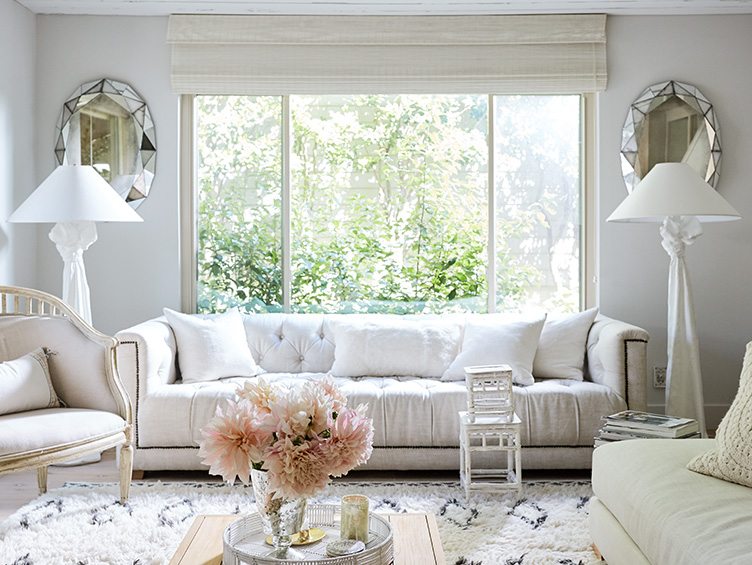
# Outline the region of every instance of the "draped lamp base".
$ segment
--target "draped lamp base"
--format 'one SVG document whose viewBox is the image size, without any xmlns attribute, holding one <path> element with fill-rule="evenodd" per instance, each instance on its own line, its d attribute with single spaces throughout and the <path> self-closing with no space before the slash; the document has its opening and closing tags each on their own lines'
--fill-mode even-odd
<svg viewBox="0 0 752 565">
<path fill-rule="evenodd" d="M 666 392 L 666 413 L 674 416 L 693 418 L 697 420 L 703 437 L 707 437 L 704 406 L 698 335 L 696 329 L 691 286 L 684 258 L 687 246 L 692 244 L 702 233 L 701 223 L 693 216 L 673 216 L 665 218 L 661 226 L 662 245 L 670 257 L 670 264 L 668 282 L 668 316 Z"/>
<path fill-rule="evenodd" d="M 83 254 L 97 239 L 96 223 L 92 221 L 79 221 L 56 223 L 49 233 L 50 240 L 54 243 L 64 263 L 62 291 L 62 299 L 88 323 L 92 323 L 90 300 L 90 291 L 86 275 L 83 258 Z"/>
</svg>

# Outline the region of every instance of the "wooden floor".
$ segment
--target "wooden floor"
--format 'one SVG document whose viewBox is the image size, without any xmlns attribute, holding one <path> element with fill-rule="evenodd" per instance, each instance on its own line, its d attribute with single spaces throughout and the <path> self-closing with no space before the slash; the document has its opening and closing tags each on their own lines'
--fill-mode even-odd
<svg viewBox="0 0 752 565">
<path fill-rule="evenodd" d="M 119 475 L 115 460 L 114 449 L 104 452 L 101 462 L 73 467 L 49 467 L 48 489 L 58 488 L 67 482 L 119 482 Z M 18 509 L 38 496 L 36 471 L 23 471 L 0 475 L 0 522 Z M 458 481 L 458 474 L 454 471 L 397 472 L 393 471 L 362 471 L 353 472 L 337 481 Z M 219 477 L 214 477 L 202 471 L 176 471 L 172 472 L 147 472 L 143 481 L 220 481 Z M 527 480 L 590 480 L 590 471 L 525 471 L 523 477 Z"/>
</svg>

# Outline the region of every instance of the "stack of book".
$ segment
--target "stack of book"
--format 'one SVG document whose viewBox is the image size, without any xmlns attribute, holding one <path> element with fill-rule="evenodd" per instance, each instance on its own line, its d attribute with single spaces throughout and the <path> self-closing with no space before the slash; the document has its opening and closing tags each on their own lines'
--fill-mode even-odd
<svg viewBox="0 0 752 565">
<path fill-rule="evenodd" d="M 679 418 L 666 415 L 628 410 L 602 418 L 604 423 L 595 437 L 595 447 L 611 442 L 634 439 L 646 439 L 655 438 L 674 439 L 700 437 L 699 423 L 693 419 Z"/>
</svg>

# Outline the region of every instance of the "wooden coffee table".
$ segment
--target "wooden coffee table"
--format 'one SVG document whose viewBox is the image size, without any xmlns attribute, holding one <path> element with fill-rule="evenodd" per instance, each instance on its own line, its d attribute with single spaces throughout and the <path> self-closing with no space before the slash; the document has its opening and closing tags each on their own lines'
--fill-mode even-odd
<svg viewBox="0 0 752 565">
<path fill-rule="evenodd" d="M 394 565 L 446 565 L 445 559 L 438 532 L 436 520 L 434 514 L 416 513 L 408 514 L 382 514 L 392 525 L 394 540 Z M 198 515 L 170 561 L 170 565 L 220 565 L 222 561 L 223 544 L 222 535 L 225 528 L 240 517 L 236 515 Z"/>
</svg>

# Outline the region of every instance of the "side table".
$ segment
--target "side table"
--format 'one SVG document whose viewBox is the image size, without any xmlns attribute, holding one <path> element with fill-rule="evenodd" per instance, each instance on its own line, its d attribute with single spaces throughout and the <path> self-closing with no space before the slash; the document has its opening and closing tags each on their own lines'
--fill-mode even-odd
<svg viewBox="0 0 752 565">
<path fill-rule="evenodd" d="M 511 490 L 519 490 L 521 486 L 521 446 L 520 433 L 521 421 L 515 412 L 510 415 L 471 415 L 462 410 L 459 414 L 460 426 L 460 480 L 468 498 L 471 491 L 493 492 Z M 490 453 L 499 464 L 491 468 L 473 468 L 473 454 Z"/>
</svg>

